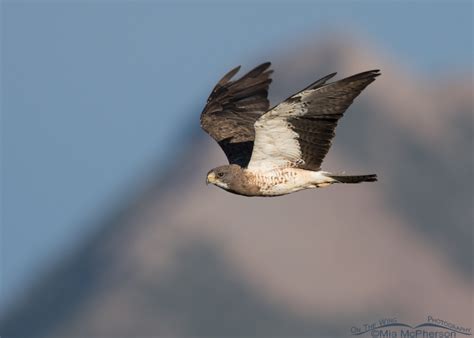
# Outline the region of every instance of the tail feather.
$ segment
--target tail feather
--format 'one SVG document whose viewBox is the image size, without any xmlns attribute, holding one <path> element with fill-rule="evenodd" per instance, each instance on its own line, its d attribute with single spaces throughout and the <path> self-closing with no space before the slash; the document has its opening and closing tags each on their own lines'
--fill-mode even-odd
<svg viewBox="0 0 474 338">
<path fill-rule="evenodd" d="M 354 183 L 369 182 L 373 182 L 377 181 L 377 176 L 376 174 L 372 174 L 370 175 L 327 175 L 330 177 L 336 180 L 340 183 Z"/>
</svg>

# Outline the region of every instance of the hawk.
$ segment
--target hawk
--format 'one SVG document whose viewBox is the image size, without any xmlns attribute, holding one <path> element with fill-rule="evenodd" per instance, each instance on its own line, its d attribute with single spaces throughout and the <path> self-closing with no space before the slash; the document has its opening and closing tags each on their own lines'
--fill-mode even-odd
<svg viewBox="0 0 474 338">
<path fill-rule="evenodd" d="M 370 70 L 333 82 L 327 83 L 336 73 L 327 75 L 270 109 L 267 97 L 271 78 L 270 62 L 266 62 L 258 66 L 237 80 L 232 80 L 241 67 L 236 67 L 223 76 L 211 92 L 200 118 L 201 126 L 220 146 L 227 156 L 229 164 L 217 167 L 208 172 L 206 181 L 235 194 L 247 196 L 279 196 L 305 189 L 326 187 L 335 183 L 356 183 L 377 181 L 377 175 L 337 175 L 321 170 L 321 164 L 331 145 L 337 123 L 356 97 L 380 74 L 379 70 Z"/>
</svg>

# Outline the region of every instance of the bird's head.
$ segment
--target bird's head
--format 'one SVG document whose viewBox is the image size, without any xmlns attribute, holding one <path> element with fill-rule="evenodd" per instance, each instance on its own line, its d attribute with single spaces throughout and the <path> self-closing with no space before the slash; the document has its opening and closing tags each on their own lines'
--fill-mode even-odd
<svg viewBox="0 0 474 338">
<path fill-rule="evenodd" d="M 230 189 L 231 184 L 235 178 L 240 172 L 242 170 L 240 166 L 234 164 L 230 165 L 226 165 L 214 168 L 208 172 L 206 180 L 206 184 L 210 183 L 227 190 Z"/>
</svg>

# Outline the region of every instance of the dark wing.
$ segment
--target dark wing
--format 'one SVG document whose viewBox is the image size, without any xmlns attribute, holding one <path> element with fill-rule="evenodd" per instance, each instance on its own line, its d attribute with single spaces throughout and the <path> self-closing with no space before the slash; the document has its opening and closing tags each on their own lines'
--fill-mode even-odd
<svg viewBox="0 0 474 338">
<path fill-rule="evenodd" d="M 247 166 L 252 152 L 255 135 L 254 126 L 255 121 L 269 108 L 269 102 L 267 98 L 269 85 L 271 82 L 270 75 L 273 71 L 268 69 L 271 65 L 268 61 L 255 68 L 237 80 L 231 81 L 232 77 L 239 71 L 240 65 L 227 73 L 217 84 L 208 98 L 207 104 L 201 114 L 201 127 L 213 138 L 217 141 L 225 153 L 230 164 L 238 164 L 243 167 Z"/>
<path fill-rule="evenodd" d="M 306 89 L 294 95 L 281 103 L 262 116 L 255 124 L 256 134 L 254 149 L 248 167 L 256 169 L 261 168 L 267 169 L 277 167 L 291 166 L 311 170 L 318 170 L 331 145 L 331 141 L 335 134 L 334 131 L 339 120 L 356 97 L 380 74 L 378 70 L 364 72 L 329 84 L 323 83 L 334 74 L 317 81 Z"/>
</svg>

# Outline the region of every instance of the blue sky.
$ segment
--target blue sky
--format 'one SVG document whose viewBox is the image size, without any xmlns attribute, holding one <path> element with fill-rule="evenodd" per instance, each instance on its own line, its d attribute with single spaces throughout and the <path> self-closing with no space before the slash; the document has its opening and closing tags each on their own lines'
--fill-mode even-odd
<svg viewBox="0 0 474 338">
<path fill-rule="evenodd" d="M 2 258 L 2 281 L 5 299 L 13 297 L 45 267 L 45 263 L 59 260 L 71 245 L 89 231 L 97 218 L 111 208 L 125 191 L 159 159 L 165 159 L 167 145 L 181 136 L 183 125 L 197 124 L 200 109 L 215 82 L 226 70 L 238 64 L 250 67 L 255 63 L 272 59 L 272 53 L 305 36 L 321 36 L 334 29 L 340 32 L 354 27 L 412 69 L 426 76 L 472 68 L 472 3 L 468 1 L 423 2 L 327 1 L 299 2 L 240 2 L 221 4 L 217 2 L 173 3 L 146 1 L 113 2 L 103 1 L 47 2 L 1 1 L 1 8 L 1 86 Z"/>
</svg>

